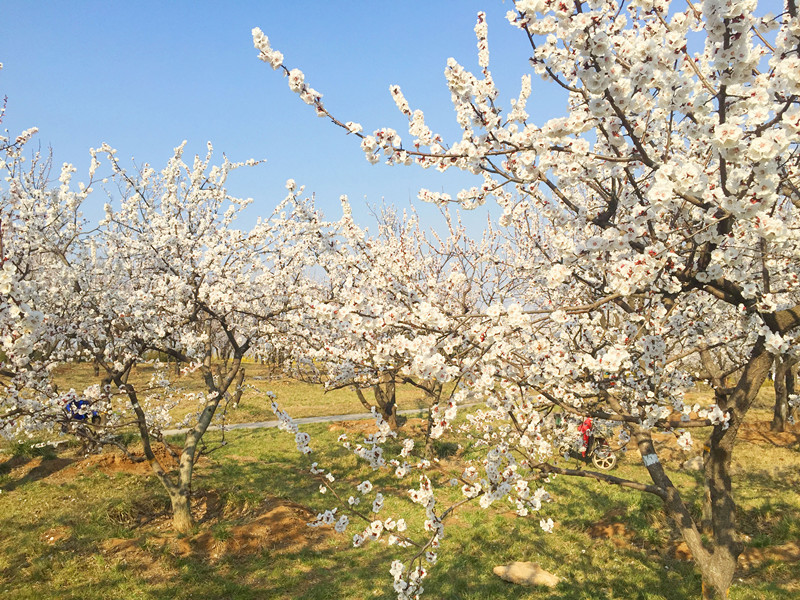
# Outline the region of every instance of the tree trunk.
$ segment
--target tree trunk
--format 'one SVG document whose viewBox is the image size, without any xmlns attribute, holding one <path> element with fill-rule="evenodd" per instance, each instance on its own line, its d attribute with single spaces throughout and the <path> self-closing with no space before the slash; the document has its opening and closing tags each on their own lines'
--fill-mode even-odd
<svg viewBox="0 0 800 600">
<path fill-rule="evenodd" d="M 714 553 L 707 562 L 704 567 L 701 567 L 702 579 L 702 594 L 703 600 L 724 600 L 728 598 L 728 591 L 733 579 L 737 563 L 737 557 L 724 550 L 721 552 L 716 548 Z"/>
<path fill-rule="evenodd" d="M 433 408 L 432 406 L 428 408 L 427 414 L 425 435 L 424 456 L 427 458 L 432 458 L 433 452 L 433 438 L 431 437 L 431 433 L 434 426 Z"/>
<path fill-rule="evenodd" d="M 762 384 L 766 379 L 774 358 L 765 348 L 763 337 L 753 347 L 749 359 L 735 387 L 726 400 L 720 401 L 720 408 L 729 412 L 729 423 L 715 425 L 707 445 L 708 450 L 704 455 L 704 476 L 708 491 L 711 514 L 711 530 L 706 544 L 694 520 L 659 460 L 649 430 L 642 428 L 635 429 L 636 441 L 644 463 L 652 480 L 663 491 L 664 509 L 680 531 L 702 576 L 704 600 L 726 598 L 735 573 L 738 557 L 744 547 L 736 531 L 736 507 L 732 495 L 730 471 L 732 453 L 739 428 L 744 417 L 752 405 Z M 614 407 L 618 412 L 622 412 L 621 407 Z"/>
<path fill-rule="evenodd" d="M 635 435 L 638 447 L 647 469 L 654 483 L 664 490 L 662 497 L 665 511 L 680 532 L 692 555 L 693 560 L 701 572 L 702 580 L 702 600 L 727 599 L 727 590 L 732 582 L 741 546 L 736 544 L 731 545 L 717 535 L 720 530 L 717 525 L 719 518 L 720 504 L 709 484 L 709 493 L 711 497 L 710 508 L 712 513 L 713 536 L 710 543 L 711 551 L 706 547 L 697 525 L 680 496 L 679 492 L 670 479 L 658 458 L 650 431 L 643 428 L 637 431 Z"/>
<path fill-rule="evenodd" d="M 245 369 L 241 366 L 238 373 L 234 381 L 234 391 L 231 402 L 233 407 L 236 408 L 241 400 L 244 390 L 243 382 L 245 377 Z"/>
<path fill-rule="evenodd" d="M 787 399 L 787 405 L 788 403 L 788 398 L 796 394 L 797 361 L 793 361 L 792 365 L 787 370 L 786 377 Z M 787 419 L 789 422 L 793 422 L 794 414 L 795 410 L 794 407 L 788 407 L 788 415 Z"/>
<path fill-rule="evenodd" d="M 170 494 L 170 498 L 172 507 L 173 519 L 173 527 L 177 533 L 187 533 L 191 531 L 193 526 L 193 521 L 190 504 L 191 498 L 191 494 L 186 490 Z"/>
<path fill-rule="evenodd" d="M 145 455 L 157 478 L 167 491 L 171 501 L 173 516 L 173 525 L 177 532 L 185 533 L 191 530 L 193 526 L 191 506 L 193 468 L 198 445 L 206 431 L 222 399 L 229 388 L 239 377 L 242 358 L 249 344 L 236 349 L 230 369 L 215 379 L 211 368 L 210 351 L 207 353 L 202 370 L 206 385 L 212 396 L 203 409 L 196 424 L 187 434 L 179 461 L 179 470 L 176 478 L 164 469 L 152 450 L 146 416 L 139 402 L 134 386 L 127 381 L 132 364 L 127 367 L 124 373 L 108 373 L 119 387 L 124 386 L 135 415 Z"/>
<path fill-rule="evenodd" d="M 701 519 L 701 531 L 707 534 L 712 531 L 712 514 L 713 510 L 711 498 L 711 493 L 709 483 L 704 477 L 703 479 L 703 505 Z M 705 447 L 702 455 L 704 465 L 707 460 L 708 448 Z"/>
<path fill-rule="evenodd" d="M 390 404 L 384 409 L 383 414 L 384 419 L 389 423 L 390 427 L 394 430 L 398 429 L 399 425 L 397 414 L 397 407 L 393 399 Z"/>
<path fill-rule="evenodd" d="M 369 411 L 371 411 L 373 407 L 369 403 L 364 395 L 363 391 L 357 386 L 353 386 L 353 389 L 362 405 Z"/>
<path fill-rule="evenodd" d="M 381 415 L 389 424 L 392 429 L 397 429 L 398 423 L 396 411 L 395 390 L 394 381 L 387 383 L 383 383 L 373 386 L 373 392 L 377 406 Z"/>
<path fill-rule="evenodd" d="M 775 399 L 773 419 L 771 425 L 771 430 L 777 432 L 783 432 L 790 415 L 789 402 L 789 396 L 795 393 L 795 387 L 793 367 L 796 361 L 783 357 L 779 356 L 775 358 L 774 369 L 774 383 Z"/>
<path fill-rule="evenodd" d="M 389 424 L 392 429 L 398 429 L 398 424 L 396 402 L 396 388 L 393 373 L 385 372 L 380 376 L 380 383 L 373 387 L 374 396 L 382 416 Z"/>
<path fill-rule="evenodd" d="M 389 373 L 382 374 L 378 383 L 372 386 L 373 394 L 375 401 L 375 406 L 383 419 L 387 421 L 392 429 L 397 429 L 399 425 L 398 421 L 396 403 L 396 392 L 394 378 L 393 374 Z M 360 402 L 366 409 L 371 411 L 373 407 L 369 403 L 366 399 L 362 390 L 356 386 L 352 386 Z"/>
<path fill-rule="evenodd" d="M 130 370 L 130 366 L 123 375 L 116 373 L 111 374 L 116 386 L 124 386 L 135 414 L 136 420 L 143 446 L 144 454 L 156 477 L 168 493 L 172 504 L 174 525 L 178 531 L 185 532 L 191 529 L 192 525 L 191 513 L 189 509 L 190 494 L 176 484 L 158 460 L 152 448 L 145 414 L 138 401 L 138 397 L 133 384 L 127 383 L 127 374 Z"/>
<path fill-rule="evenodd" d="M 708 442 L 709 451 L 705 457 L 704 474 L 710 492 L 712 512 L 712 552 L 707 565 L 701 565 L 705 589 L 711 587 L 718 598 L 725 598 L 733 579 L 739 554 L 744 549 L 736 530 L 736 507 L 732 494 L 730 470 L 733 450 L 738 431 L 746 414 L 752 406 L 762 385 L 767 377 L 774 358 L 764 347 L 764 342 L 761 338 L 751 351 L 750 357 L 733 391 L 728 398 L 727 406 L 720 406 L 724 410 L 728 410 L 730 418 L 726 428 L 721 423 L 715 426 Z"/>
</svg>

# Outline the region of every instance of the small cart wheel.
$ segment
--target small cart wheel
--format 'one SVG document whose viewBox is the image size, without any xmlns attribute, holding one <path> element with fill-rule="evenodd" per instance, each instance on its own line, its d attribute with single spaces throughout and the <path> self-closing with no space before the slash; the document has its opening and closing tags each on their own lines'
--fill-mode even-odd
<svg viewBox="0 0 800 600">
<path fill-rule="evenodd" d="M 606 470 L 611 470 L 616 466 L 617 458 L 613 452 L 607 448 L 598 448 L 594 453 L 592 457 L 592 462 L 597 469 Z"/>
</svg>

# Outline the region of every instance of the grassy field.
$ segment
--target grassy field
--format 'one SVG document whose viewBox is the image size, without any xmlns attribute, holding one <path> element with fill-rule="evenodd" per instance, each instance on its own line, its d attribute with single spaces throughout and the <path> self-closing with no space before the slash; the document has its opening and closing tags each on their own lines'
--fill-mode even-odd
<svg viewBox="0 0 800 600">
<path fill-rule="evenodd" d="M 241 423 L 275 419 L 265 392 L 272 391 L 277 395 L 282 408 L 289 409 L 294 418 L 339 414 L 364 413 L 365 409 L 351 389 L 332 390 L 324 394 L 321 385 L 290 380 L 276 373 L 273 367 L 251 362 L 244 365 L 246 376 L 246 387 L 238 406 L 228 408 L 225 417 L 228 423 Z M 82 390 L 91 385 L 101 382 L 103 376 L 95 376 L 91 363 L 74 363 L 56 370 L 54 378 L 60 390 L 76 389 Z M 397 390 L 397 402 L 400 410 L 426 407 L 421 390 L 410 385 L 398 385 Z M 198 371 L 174 378 L 174 385 L 186 394 L 205 392 L 205 386 Z M 130 380 L 138 390 L 146 389 L 154 371 L 152 364 L 141 364 L 133 369 Z M 193 401 L 184 401 L 171 412 L 178 421 L 189 412 L 198 411 L 198 404 Z M 367 399 L 372 402 L 371 393 L 365 392 Z"/>
<path fill-rule="evenodd" d="M 5 600 L 54 598 L 95 599 L 154 599 L 391 598 L 390 560 L 409 555 L 376 543 L 357 549 L 351 546 L 353 526 L 343 535 L 305 525 L 316 513 L 332 506 L 330 494 L 320 496 L 317 483 L 307 475 L 308 463 L 295 452 L 292 438 L 275 430 L 227 432 L 227 445 L 198 462 L 195 484 L 197 526 L 191 535 L 177 536 L 169 531 L 168 499 L 144 463 L 131 463 L 111 453 L 81 459 L 74 448 L 39 450 L 23 445 L 0 447 L 0 596 Z M 699 597 L 700 578 L 676 539 L 655 498 L 594 483 L 557 478 L 548 487 L 555 501 L 527 519 L 515 516 L 508 503 L 485 510 L 468 504 L 454 512 L 439 558 L 425 585 L 430 598 L 477 600 L 503 598 L 547 600 L 612 599 L 669 600 Z M 800 597 L 800 432 L 772 435 L 764 425 L 753 422 L 745 428 L 736 454 L 734 489 L 740 505 L 740 528 L 750 539 L 731 595 L 734 600 L 793 599 Z M 383 518 L 403 507 L 409 482 L 370 472 L 334 443 L 343 430 L 353 435 L 366 427 L 360 423 L 307 426 L 319 451 L 313 459 L 333 472 L 344 498 L 353 493 L 353 486 L 368 477 L 387 497 Z M 554 590 L 523 588 L 502 581 L 491 572 L 493 566 L 516 560 L 537 562 L 563 580 Z M 675 483 L 690 490 L 692 510 L 700 511 L 699 476 L 678 467 L 687 457 L 665 438 L 660 451 Z M 330 400 L 298 384 L 267 381 L 288 407 L 320 414 L 320 404 Z M 479 454 L 467 446 L 461 454 L 444 458 L 441 480 Z M 622 459 L 617 474 L 642 481 L 645 476 L 633 455 Z M 329 412 L 361 411 L 357 399 L 344 399 Z M 555 533 L 545 535 L 537 525 L 541 516 L 554 518 Z M 766 392 L 755 421 L 768 417 L 769 396 Z M 457 491 L 444 491 L 443 501 L 457 499 Z M 245 420 L 263 418 L 255 408 Z"/>
</svg>

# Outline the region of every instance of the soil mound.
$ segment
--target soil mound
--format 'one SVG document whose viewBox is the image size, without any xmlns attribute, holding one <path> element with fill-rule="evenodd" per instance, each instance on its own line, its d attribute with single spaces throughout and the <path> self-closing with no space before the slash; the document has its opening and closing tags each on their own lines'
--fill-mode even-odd
<svg viewBox="0 0 800 600">
<path fill-rule="evenodd" d="M 740 440 L 762 445 L 771 445 L 785 447 L 796 447 L 800 446 L 800 428 L 798 425 L 788 426 L 786 431 L 782 432 L 774 432 L 770 430 L 771 424 L 768 420 L 758 422 L 747 422 L 743 423 L 738 434 Z"/>
<path fill-rule="evenodd" d="M 307 525 L 314 517 L 313 513 L 303 506 L 284 500 L 275 499 L 266 502 L 258 514 L 246 522 L 232 527 L 221 534 L 210 531 L 204 531 L 195 536 L 176 540 L 176 550 L 179 555 L 197 554 L 206 556 L 213 561 L 227 555 L 238 556 L 255 554 L 267 551 L 271 553 L 293 553 L 305 549 L 320 547 L 330 535 L 330 529 L 315 528 Z"/>
<path fill-rule="evenodd" d="M 142 561 L 142 553 L 149 554 L 148 550 L 166 551 L 175 556 L 193 556 L 215 562 L 223 558 L 252 555 L 267 552 L 274 554 L 294 553 L 306 549 L 319 549 L 326 545 L 333 535 L 331 528 L 315 528 L 307 525 L 315 516 L 309 509 L 293 502 L 276 498 L 266 500 L 252 516 L 229 528 L 214 527 L 216 518 L 205 522 L 206 529 L 190 537 L 180 537 L 169 531 L 160 531 L 160 526 L 150 535 L 134 538 L 112 538 L 104 541 L 102 547 L 104 554 L 128 562 L 132 560 L 146 566 L 146 561 Z"/>
<path fill-rule="evenodd" d="M 120 473 L 135 475 L 152 475 L 152 469 L 141 448 L 130 449 L 130 455 L 126 455 L 120 452 L 105 452 L 72 459 L 73 464 L 62 471 L 61 476 L 65 478 L 73 478 L 93 470 L 97 470 L 107 475 L 112 475 Z M 169 470 L 178 467 L 176 456 L 180 453 L 179 449 L 173 448 L 171 452 L 161 444 L 154 444 L 153 449 L 156 458 L 165 469 Z"/>
<path fill-rule="evenodd" d="M 630 548 L 635 538 L 635 533 L 628 529 L 624 523 L 617 521 L 624 513 L 618 510 L 612 510 L 605 514 L 601 520 L 587 529 L 586 532 L 592 539 L 608 539 L 612 544 L 618 548 Z"/>
</svg>

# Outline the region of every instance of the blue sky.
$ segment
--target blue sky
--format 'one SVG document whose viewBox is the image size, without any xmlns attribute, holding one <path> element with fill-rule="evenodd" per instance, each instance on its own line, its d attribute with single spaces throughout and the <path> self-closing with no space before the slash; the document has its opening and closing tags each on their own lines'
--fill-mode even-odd
<svg viewBox="0 0 800 600">
<path fill-rule="evenodd" d="M 452 139 L 458 135 L 442 71 L 450 55 L 469 68 L 478 68 L 473 28 L 478 10 L 487 11 L 493 74 L 501 90 L 501 107 L 518 94 L 520 76 L 529 71 L 527 40 L 504 19 L 512 3 L 495 0 L 380 2 L 355 1 L 339 2 L 266 1 L 256 2 L 37 2 L 0 0 L 0 95 L 9 96 L 4 126 L 14 134 L 33 125 L 39 127 L 38 142 L 53 148 L 56 164 L 67 161 L 78 166 L 78 179 L 87 172 L 89 148 L 105 142 L 118 149 L 118 157 L 161 167 L 181 140 L 187 139 L 189 154 L 204 153 L 207 140 L 233 160 L 267 158 L 267 164 L 236 173 L 230 187 L 234 194 L 256 198 L 254 211 L 266 215 L 283 196 L 285 179 L 292 178 L 315 194 L 319 206 L 331 217 L 338 216 L 338 195 L 348 194 L 358 215 L 365 203 L 407 206 L 421 186 L 455 194 L 462 185 L 473 183 L 465 175 L 433 173 L 416 168 L 367 164 L 355 138 L 318 117 L 289 90 L 285 77 L 257 59 L 250 32 L 257 25 L 268 35 L 273 46 L 284 53 L 287 66 L 303 69 L 308 84 L 323 93 L 327 108 L 341 119 L 359 121 L 367 131 L 382 126 L 394 127 L 408 139 L 405 119 L 397 111 L 388 90 L 390 84 L 400 84 L 412 107 L 424 109 L 429 125 Z M 528 104 L 540 107 L 537 122 L 558 113 L 546 93 Z"/>
</svg>

